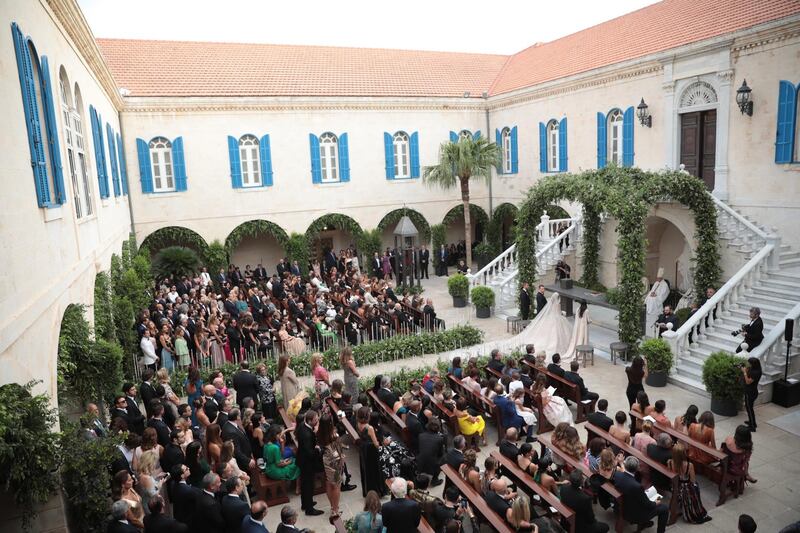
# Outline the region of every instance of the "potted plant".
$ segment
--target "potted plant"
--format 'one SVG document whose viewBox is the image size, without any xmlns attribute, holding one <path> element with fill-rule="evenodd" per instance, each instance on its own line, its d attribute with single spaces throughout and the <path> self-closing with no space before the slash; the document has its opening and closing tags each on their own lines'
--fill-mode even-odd
<svg viewBox="0 0 800 533">
<path fill-rule="evenodd" d="M 648 375 L 645 381 L 647 385 L 655 387 L 664 387 L 667 383 L 667 377 L 673 364 L 673 356 L 669 345 L 664 339 L 659 338 L 655 339 L 647 339 L 639 346 L 639 353 L 647 361 Z"/>
<path fill-rule="evenodd" d="M 493 246 L 486 242 L 482 242 L 474 248 L 474 256 L 476 257 L 478 270 L 482 269 L 484 267 L 492 261 L 497 255 L 497 254 Z"/>
<path fill-rule="evenodd" d="M 744 390 L 741 368 L 745 363 L 745 359 L 723 351 L 712 353 L 703 364 L 702 375 L 702 381 L 707 390 L 711 395 L 711 412 L 723 416 L 735 416 L 738 412 Z"/>
<path fill-rule="evenodd" d="M 469 281 L 465 275 L 461 274 L 455 274 L 448 279 L 448 291 L 453 299 L 453 306 L 457 308 L 466 307 L 469 288 Z"/>
<path fill-rule="evenodd" d="M 476 308 L 476 316 L 479 318 L 488 318 L 490 315 L 490 308 L 495 304 L 495 295 L 492 289 L 486 286 L 477 286 L 472 289 L 471 294 L 471 299 Z"/>
</svg>

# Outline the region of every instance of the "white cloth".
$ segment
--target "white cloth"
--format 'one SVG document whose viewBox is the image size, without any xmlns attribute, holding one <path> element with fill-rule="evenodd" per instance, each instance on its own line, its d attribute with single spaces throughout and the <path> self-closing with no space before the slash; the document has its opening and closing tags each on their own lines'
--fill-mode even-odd
<svg viewBox="0 0 800 533">
<path fill-rule="evenodd" d="M 577 346 L 588 344 L 589 340 L 589 329 L 588 310 L 585 310 L 582 317 L 577 314 L 575 315 L 572 333 L 572 335 L 569 346 L 561 356 L 561 362 L 569 362 L 577 355 L 576 350 Z"/>
<path fill-rule="evenodd" d="M 656 321 L 658 317 L 663 311 L 663 304 L 669 295 L 670 289 L 666 281 L 662 279 L 656 281 L 647 293 L 645 300 L 646 310 L 646 336 L 651 337 L 655 336 L 653 325 Z"/>
<path fill-rule="evenodd" d="M 523 388 L 524 386 L 523 382 L 519 380 L 515 381 L 511 381 L 508 388 L 509 390 L 508 394 L 513 396 L 514 391 L 518 389 Z"/>
<path fill-rule="evenodd" d="M 541 394 L 542 402 L 547 404 L 543 407 L 543 412 L 548 421 L 554 426 L 556 426 L 560 423 L 564 422 L 572 426 L 574 425 L 571 411 L 562 397 L 558 396 L 550 396 L 546 389 Z"/>
<path fill-rule="evenodd" d="M 157 357 L 155 349 L 155 345 L 152 338 L 143 336 L 140 343 L 140 347 L 142 351 L 143 355 L 142 363 L 145 365 L 151 365 L 156 363 L 158 358 Z"/>
<path fill-rule="evenodd" d="M 515 409 L 517 413 L 524 421 L 526 426 L 530 426 L 535 425 L 537 421 L 535 416 L 533 412 L 529 411 L 520 410 L 519 407 L 515 403 Z"/>
<path fill-rule="evenodd" d="M 211 282 L 211 278 L 209 273 L 207 272 L 202 272 L 200 278 L 201 276 L 201 281 L 203 286 L 208 286 Z"/>
<path fill-rule="evenodd" d="M 520 344 L 534 344 L 538 350 L 544 350 L 550 356 L 555 353 L 563 354 L 569 346 L 572 335 L 572 328 L 568 320 L 561 314 L 560 305 L 560 297 L 558 293 L 553 293 L 544 308 L 539 312 L 531 323 L 513 340 Z"/>
</svg>

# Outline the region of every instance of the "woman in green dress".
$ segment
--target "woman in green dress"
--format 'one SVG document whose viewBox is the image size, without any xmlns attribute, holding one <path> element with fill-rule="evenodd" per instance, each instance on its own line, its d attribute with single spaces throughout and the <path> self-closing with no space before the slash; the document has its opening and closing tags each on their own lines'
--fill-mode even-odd
<svg viewBox="0 0 800 533">
<path fill-rule="evenodd" d="M 276 480 L 298 480 L 298 491 L 299 489 L 299 470 L 293 458 L 284 459 L 283 455 L 286 431 L 279 424 L 273 424 L 269 429 L 265 438 L 266 442 L 263 451 L 263 456 L 265 464 L 264 469 L 264 473 L 268 478 Z"/>
</svg>

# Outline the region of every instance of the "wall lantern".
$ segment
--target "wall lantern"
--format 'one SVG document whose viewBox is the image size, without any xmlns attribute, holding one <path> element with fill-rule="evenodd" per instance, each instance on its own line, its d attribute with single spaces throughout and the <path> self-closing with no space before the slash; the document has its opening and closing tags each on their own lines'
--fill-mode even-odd
<svg viewBox="0 0 800 533">
<path fill-rule="evenodd" d="M 648 106 L 642 97 L 640 104 L 637 107 L 637 116 L 642 126 L 652 127 L 652 117 L 648 110 Z"/>
<path fill-rule="evenodd" d="M 742 114 L 746 114 L 749 116 L 753 116 L 753 103 L 751 99 L 751 88 L 747 84 L 745 79 L 737 91 L 736 100 Z"/>
</svg>

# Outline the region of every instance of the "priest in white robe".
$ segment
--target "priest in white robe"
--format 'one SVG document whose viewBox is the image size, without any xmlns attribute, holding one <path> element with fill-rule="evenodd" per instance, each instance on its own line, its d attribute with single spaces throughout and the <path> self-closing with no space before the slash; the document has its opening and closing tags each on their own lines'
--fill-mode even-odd
<svg viewBox="0 0 800 533">
<path fill-rule="evenodd" d="M 656 280 L 645 297 L 646 315 L 646 336 L 651 338 L 656 336 L 654 325 L 663 310 L 664 301 L 668 298 L 670 291 L 669 284 L 663 279 L 664 271 L 663 267 L 658 268 Z"/>
</svg>

